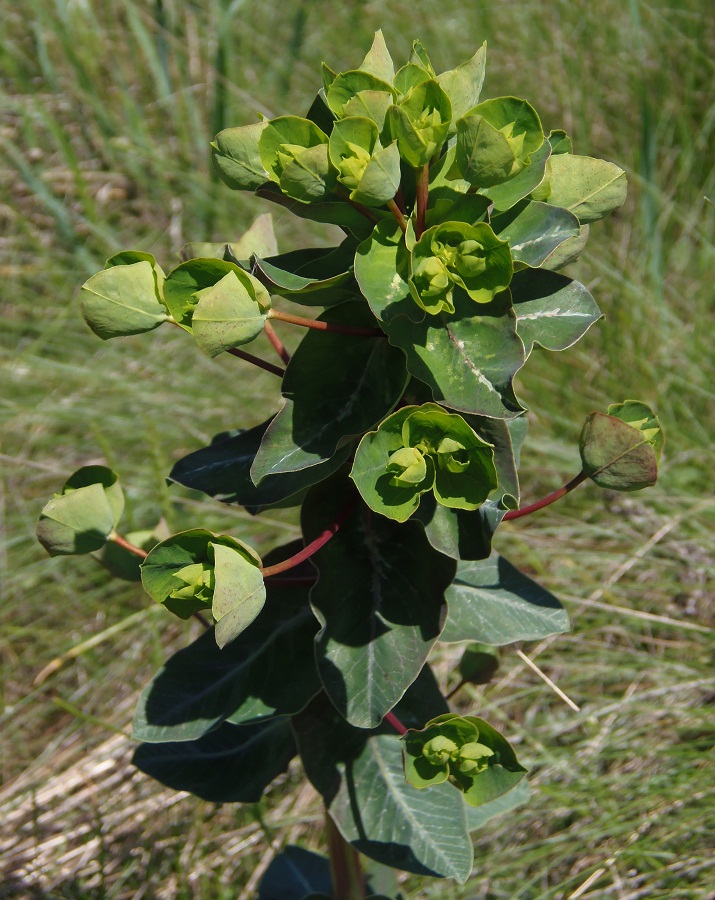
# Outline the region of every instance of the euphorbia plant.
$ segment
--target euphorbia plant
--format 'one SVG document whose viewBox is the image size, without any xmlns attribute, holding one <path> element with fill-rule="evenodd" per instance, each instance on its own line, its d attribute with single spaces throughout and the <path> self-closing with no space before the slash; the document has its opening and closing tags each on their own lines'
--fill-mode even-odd
<svg viewBox="0 0 715 900">
<path fill-rule="evenodd" d="M 170 658 L 140 698 L 134 722 L 135 764 L 165 784 L 215 802 L 255 802 L 296 755 L 326 804 L 329 858 L 323 863 L 289 848 L 290 866 L 271 867 L 258 896 L 271 897 L 334 896 L 342 900 L 368 896 L 355 851 L 394 868 L 465 881 L 472 870 L 471 828 L 525 800 L 525 770 L 508 738 L 478 716 L 453 714 L 428 664 L 438 642 L 471 642 L 460 668 L 463 681 L 484 682 L 495 669 L 491 647 L 566 632 L 569 623 L 560 602 L 490 549 L 498 524 L 536 511 L 588 478 L 607 489 L 632 491 L 654 483 L 663 434 L 649 406 L 629 400 L 588 416 L 581 437 L 582 470 L 560 492 L 521 508 L 518 463 L 527 422 L 513 383 L 535 346 L 560 351 L 575 343 L 601 315 L 587 288 L 558 271 L 582 252 L 590 224 L 625 201 L 625 173 L 611 163 L 574 154 L 564 131 L 544 134 L 538 114 L 525 100 L 507 96 L 481 101 L 486 48 L 453 70 L 438 75 L 419 41 L 406 64 L 396 70 L 380 32 L 360 67 L 340 73 L 323 66 L 323 85 L 305 116 L 288 115 L 222 131 L 212 143 L 215 168 L 229 188 L 254 192 L 306 219 L 339 226 L 344 236 L 339 246 L 278 253 L 269 220 L 262 216 L 233 243 L 187 245 L 167 275 L 148 252 L 119 252 L 82 287 L 82 310 L 91 329 L 102 339 L 150 331 L 167 321 L 185 330 L 210 357 L 227 352 L 279 376 L 282 396 L 272 417 L 257 427 L 223 434 L 175 464 L 169 479 L 256 514 L 277 505 L 299 507 L 303 539 L 260 555 L 239 540 L 198 527 L 163 539 L 119 534 L 123 500 L 116 474 L 100 466 L 81 468 L 42 512 L 37 535 L 52 555 L 97 552 L 114 569 L 118 549 L 142 558 L 141 580 L 152 598 L 183 619 L 198 615 L 208 631 Z M 276 321 L 307 329 L 291 359 L 274 327 Z M 242 349 L 264 331 L 277 352 L 281 365 Z M 302 890 L 287 876 L 303 866 Z"/>
</svg>

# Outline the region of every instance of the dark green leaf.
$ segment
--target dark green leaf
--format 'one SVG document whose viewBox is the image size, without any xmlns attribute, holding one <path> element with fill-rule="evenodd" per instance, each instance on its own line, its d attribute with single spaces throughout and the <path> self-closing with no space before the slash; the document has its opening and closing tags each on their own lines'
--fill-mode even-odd
<svg viewBox="0 0 715 900">
<path fill-rule="evenodd" d="M 321 574 L 311 593 L 311 604 L 322 625 L 316 645 L 319 674 L 334 705 L 349 722 L 360 727 L 374 727 L 397 702 L 417 676 L 442 627 L 444 592 L 454 576 L 455 563 L 432 549 L 418 523 L 401 525 L 374 514 L 359 503 L 332 539 L 311 559 Z M 303 507 L 303 528 L 306 541 L 312 540 L 333 522 L 352 496 L 334 479 L 310 490 Z"/>
<path fill-rule="evenodd" d="M 386 865 L 416 873 L 455 878 L 464 882 L 472 870 L 472 850 L 466 823 L 466 807 L 459 793 L 446 784 L 423 792 L 416 790 L 405 782 L 400 741 L 396 735 L 382 728 L 378 734 L 350 727 L 321 697 L 293 720 L 306 774 L 323 797 L 331 816 L 342 834 L 359 852 Z M 416 718 L 420 725 L 433 713 L 444 710 L 444 700 L 437 705 L 428 706 Z M 406 725 L 413 722 L 400 705 L 395 712 Z M 402 703 L 410 703 L 410 694 L 420 692 L 419 682 Z"/>
<path fill-rule="evenodd" d="M 513 258 L 532 267 L 540 266 L 564 241 L 576 239 L 580 234 L 580 226 L 577 218 L 567 211 L 544 203 L 529 201 L 516 205 L 506 213 L 492 219 L 492 226 L 499 237 L 509 242 Z"/>
<path fill-rule="evenodd" d="M 512 384 L 513 376 L 524 363 L 524 348 L 516 330 L 516 322 L 508 292 L 498 295 L 491 303 L 477 305 L 465 294 L 455 288 L 455 313 L 451 315 L 444 313 L 426 317 L 424 321 L 415 323 L 403 316 L 395 317 L 387 326 L 390 342 L 405 351 L 409 373 L 430 386 L 434 400 L 459 411 L 498 418 L 510 418 L 524 411 L 516 398 Z"/>
<path fill-rule="evenodd" d="M 391 410 L 401 397 L 408 378 L 402 355 L 391 347 L 385 338 L 311 330 L 303 339 L 287 368 L 283 381 L 285 404 L 267 430 L 250 472 L 256 484 L 269 475 L 300 470 L 327 460 L 350 438 L 364 433 Z M 375 327 L 376 323 L 364 302 L 352 301 L 329 309 L 318 318 L 322 321 L 365 328 Z"/>
<path fill-rule="evenodd" d="M 492 646 L 479 643 L 472 643 L 465 649 L 459 664 L 459 674 L 464 682 L 480 685 L 489 683 L 499 668 L 499 658 Z"/>
<path fill-rule="evenodd" d="M 297 494 L 336 471 L 348 457 L 351 449 L 348 443 L 324 463 L 295 472 L 266 476 L 257 487 L 250 478 L 250 469 L 271 418 L 260 425 L 243 432 L 218 434 L 211 444 L 184 457 L 175 464 L 169 476 L 169 480 L 195 490 L 199 490 L 225 503 L 235 503 L 253 510 L 279 503 Z"/>
<path fill-rule="evenodd" d="M 270 200 L 280 205 L 299 217 L 323 223 L 336 225 L 348 230 L 357 240 L 364 240 L 374 228 L 375 222 L 367 218 L 347 203 L 343 201 L 327 202 L 305 204 L 283 195 L 277 185 L 267 184 L 256 190 L 257 196 Z M 373 211 L 373 217 L 393 219 L 390 214 Z"/>
<path fill-rule="evenodd" d="M 568 616 L 557 598 L 518 570 L 500 555 L 495 554 L 484 561 L 459 563 L 456 579 L 447 591 L 448 609 L 447 622 L 440 639 L 445 642 L 474 641 L 499 646 L 521 640 L 538 640 L 551 635 L 563 633 L 569 630 Z"/>
<path fill-rule="evenodd" d="M 332 893 L 330 865 L 328 858 L 298 846 L 287 845 L 273 860 L 267 869 L 260 883 L 257 900 L 305 900 L 311 891 L 328 896 Z"/>
<path fill-rule="evenodd" d="M 577 342 L 602 315 L 591 294 L 583 285 L 562 275 L 545 270 L 529 270 L 516 273 L 511 284 L 512 297 L 517 320 L 517 331 L 525 345 L 527 356 L 535 343 L 549 350 L 563 350 Z"/>
<path fill-rule="evenodd" d="M 227 720 L 237 724 L 248 724 L 300 711 L 321 688 L 315 664 L 313 645 L 318 625 L 308 605 L 309 586 L 271 586 L 269 580 L 266 604 L 254 622 L 226 648 L 219 650 L 211 632 L 206 632 L 191 644 L 172 656 L 141 695 L 134 717 L 133 735 L 136 739 L 153 743 L 197 739 Z M 286 558 L 301 548 L 296 544 L 281 548 L 275 557 Z M 312 571 L 309 566 L 299 574 Z"/>
<path fill-rule="evenodd" d="M 355 251 L 355 241 L 348 239 L 338 247 L 294 251 L 265 259 L 254 258 L 254 275 L 264 283 L 270 293 L 290 296 L 295 295 L 301 304 L 326 306 L 347 298 L 351 293 L 347 283 L 351 276 Z M 345 285 L 345 289 L 334 291 L 340 285 Z"/>
<path fill-rule="evenodd" d="M 432 547 L 455 560 L 481 560 L 487 558 L 491 552 L 491 544 L 494 534 L 506 511 L 493 502 L 488 501 L 475 511 L 449 509 L 437 503 L 429 495 L 421 504 L 416 517 L 424 525 L 427 537 Z"/>
<path fill-rule="evenodd" d="M 283 717 L 255 725 L 241 726 L 225 723 L 216 730 L 194 741 L 157 744 L 139 744 L 131 761 L 141 771 L 173 790 L 186 791 L 212 803 L 257 802 L 271 782 L 287 768 L 296 751 L 288 718 Z"/>
</svg>

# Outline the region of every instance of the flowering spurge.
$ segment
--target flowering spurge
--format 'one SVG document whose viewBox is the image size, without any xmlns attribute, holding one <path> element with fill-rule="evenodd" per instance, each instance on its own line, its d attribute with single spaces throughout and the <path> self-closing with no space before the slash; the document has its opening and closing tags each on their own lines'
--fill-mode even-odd
<svg viewBox="0 0 715 900">
<path fill-rule="evenodd" d="M 497 485 L 497 475 L 492 446 L 480 438 L 461 416 L 447 412 L 438 405 L 429 403 L 419 407 L 408 406 L 387 417 L 376 430 L 365 435 L 358 446 L 351 474 L 364 500 L 371 509 L 399 522 L 404 522 L 417 510 L 422 494 L 432 490 L 438 503 L 454 509 L 477 510 Z"/>
<path fill-rule="evenodd" d="M 519 763 L 512 747 L 504 737 L 481 718 L 448 713 L 433 718 L 420 730 L 408 730 L 403 739 L 403 757 L 406 782 L 419 789 L 427 788 L 447 781 L 463 793 L 465 801 L 470 805 L 477 806 L 495 799 L 513 788 L 524 776 L 527 770 Z"/>
<path fill-rule="evenodd" d="M 498 292 L 507 288 L 513 275 L 513 262 L 508 242 L 500 240 L 486 223 L 447 222 L 427 229 L 412 248 L 410 287 L 413 298 L 427 313 L 454 312 L 454 290 L 461 287 L 476 303 L 489 303 Z"/>
<path fill-rule="evenodd" d="M 367 117 L 353 116 L 337 121 L 330 136 L 328 148 L 330 160 L 338 173 L 338 181 L 350 191 L 349 199 L 369 207 L 382 205 L 393 198 L 399 188 L 401 176 L 400 155 L 396 140 L 384 148 L 380 142 L 377 124 Z"/>
</svg>

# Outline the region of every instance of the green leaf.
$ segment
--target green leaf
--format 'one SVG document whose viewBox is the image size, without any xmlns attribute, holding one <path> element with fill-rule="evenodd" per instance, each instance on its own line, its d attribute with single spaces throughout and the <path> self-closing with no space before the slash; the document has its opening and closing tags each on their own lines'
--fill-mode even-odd
<svg viewBox="0 0 715 900">
<path fill-rule="evenodd" d="M 232 242 L 229 246 L 235 258 L 241 260 L 249 260 L 252 256 L 265 257 L 270 257 L 278 254 L 277 243 L 271 213 L 258 215 L 249 227 L 237 241 Z M 199 257 L 202 254 L 194 254 Z"/>
<path fill-rule="evenodd" d="M 401 157 L 410 165 L 416 168 L 426 165 L 437 155 L 447 137 L 452 119 L 452 111 L 449 99 L 437 81 L 430 79 L 413 86 L 397 105 L 393 105 L 388 111 L 387 120 L 391 136 L 396 139 Z"/>
<path fill-rule="evenodd" d="M 170 272 L 164 284 L 164 295 L 166 303 L 175 321 L 188 332 L 192 330 L 192 318 L 197 305 L 203 296 L 202 292 L 214 287 L 229 273 L 233 273 L 249 295 L 253 295 L 256 303 L 263 309 L 270 308 L 270 298 L 262 285 L 250 276 L 236 264 L 222 259 L 210 258 L 196 258 L 182 263 Z"/>
<path fill-rule="evenodd" d="M 341 119 L 346 113 L 346 105 L 354 98 L 364 92 L 377 92 L 386 93 L 393 97 L 395 96 L 395 90 L 389 82 L 369 72 L 361 70 L 351 70 L 338 74 L 326 90 L 326 98 L 328 106 Z"/>
<path fill-rule="evenodd" d="M 663 436 L 659 421 L 652 410 L 647 404 L 631 400 L 608 407 L 608 415 L 595 411 L 588 416 L 580 437 L 580 449 L 584 472 L 600 487 L 620 491 L 634 491 L 655 484 L 658 472 L 658 461 L 663 444 Z"/>
<path fill-rule="evenodd" d="M 102 340 L 151 331 L 169 319 L 160 294 L 164 276 L 151 255 L 132 250 L 115 256 L 106 262 L 109 267 L 94 275 L 83 284 L 80 297 L 81 311 L 90 329 Z M 141 257 L 138 261 L 127 263 L 134 257 Z"/>
<path fill-rule="evenodd" d="M 258 801 L 272 781 L 286 770 L 296 750 L 288 718 L 284 717 L 253 725 L 238 726 L 227 723 L 197 740 L 157 744 L 140 744 L 134 752 L 132 763 L 141 771 L 173 790 L 189 792 L 211 803 L 254 803 Z"/>
<path fill-rule="evenodd" d="M 67 481 L 60 492 L 43 507 L 36 529 L 37 538 L 51 556 L 85 554 L 102 549 L 120 518 L 125 504 L 117 474 L 105 466 L 86 466 L 76 471 Z"/>
<path fill-rule="evenodd" d="M 254 257 L 253 262 L 253 271 L 271 293 L 288 296 L 299 295 L 298 300 L 301 304 L 328 306 L 354 295 L 347 283 L 351 277 L 355 248 L 355 241 L 348 237 L 339 247 L 299 250 L 265 259 Z"/>
<path fill-rule="evenodd" d="M 261 122 L 242 126 L 229 128 L 219 132 L 211 144 L 213 164 L 220 177 L 228 187 L 237 190 L 254 191 L 268 180 L 269 176 L 261 162 L 259 151 L 259 140 L 268 123 Z"/>
<path fill-rule="evenodd" d="M 471 58 L 471 59 L 452 70 L 443 73 L 437 76 L 437 81 L 448 97 L 451 103 L 453 120 L 459 119 L 478 103 L 485 75 L 486 57 L 486 41 Z"/>
<path fill-rule="evenodd" d="M 613 163 L 589 157 L 563 153 L 551 157 L 547 170 L 546 177 L 550 191 L 546 200 L 548 204 L 567 209 L 575 215 L 583 225 L 600 219 L 622 206 L 625 201 L 627 193 L 627 182 L 625 172 Z"/>
<path fill-rule="evenodd" d="M 195 740 L 228 720 L 235 724 L 249 724 L 300 711 L 321 688 L 314 658 L 314 638 L 319 626 L 308 605 L 309 586 L 305 585 L 271 587 L 269 579 L 266 605 L 254 621 L 230 646 L 220 649 L 209 630 L 169 659 L 141 695 L 134 717 L 133 734 L 135 739 L 153 743 L 159 742 Z M 270 554 L 274 562 L 288 557 L 300 548 L 296 542 Z M 307 565 L 300 574 L 313 571 Z"/>
<path fill-rule="evenodd" d="M 287 161 L 282 157 L 288 154 L 288 159 L 294 158 L 301 151 L 328 144 L 328 136 L 310 120 L 295 116 L 280 116 L 264 124 L 258 144 L 258 148 L 262 164 L 270 179 L 279 184 Z M 293 153 L 287 148 L 295 148 Z"/>
<path fill-rule="evenodd" d="M 468 825 L 470 832 L 483 828 L 492 817 L 510 812 L 514 809 L 528 802 L 531 796 L 531 789 L 529 783 L 526 779 L 522 779 L 512 789 L 492 800 L 475 807 L 468 805 L 467 812 Z"/>
<path fill-rule="evenodd" d="M 436 502 L 428 495 L 421 504 L 415 518 L 424 524 L 427 537 L 431 545 L 440 552 L 456 560 L 479 560 L 487 558 L 491 552 L 492 538 L 506 511 L 498 504 L 490 500 L 474 511 L 447 508 Z"/>
<path fill-rule="evenodd" d="M 328 858 L 324 856 L 295 845 L 287 845 L 270 863 L 260 883 L 257 900 L 308 900 L 308 896 L 325 896 L 329 898 L 332 892 L 330 865 Z M 306 895 L 306 891 L 312 891 L 311 895 Z"/>
<path fill-rule="evenodd" d="M 435 404 L 404 407 L 382 421 L 376 431 L 367 432 L 358 446 L 351 474 L 364 500 L 372 510 L 402 523 L 416 511 L 423 493 L 433 490 L 437 501 L 447 507 L 473 510 L 481 506 L 498 483 L 492 448 L 478 436 L 461 416 L 449 413 Z"/>
<path fill-rule="evenodd" d="M 301 470 L 327 460 L 352 437 L 360 435 L 391 411 L 400 398 L 408 379 L 402 354 L 391 347 L 385 338 L 327 332 L 309 329 L 287 367 L 282 387 L 285 404 L 269 427 L 251 469 L 251 475 L 257 485 L 267 476 Z M 325 311 L 318 319 L 335 324 L 369 327 L 376 322 L 362 301 L 351 301 Z"/>
<path fill-rule="evenodd" d="M 323 796 L 330 814 L 344 838 L 361 853 L 383 864 L 418 874 L 454 878 L 463 883 L 471 872 L 473 857 L 466 821 L 466 807 L 459 793 L 449 786 L 441 785 L 427 791 L 417 791 L 405 782 L 400 741 L 394 733 L 386 733 L 384 725 L 377 734 L 351 727 L 320 697 L 293 720 L 302 760 L 307 776 Z M 444 700 L 440 705 L 420 714 L 415 724 L 421 724 L 431 714 L 444 709 Z M 401 704 L 395 711 L 404 724 L 413 723 Z M 420 685 L 416 684 L 411 694 L 418 694 Z"/>
<path fill-rule="evenodd" d="M 332 539 L 312 557 L 320 578 L 311 591 L 311 604 L 322 626 L 316 641 L 317 666 L 324 686 L 333 704 L 350 723 L 359 727 L 375 727 L 415 680 L 440 632 L 444 615 L 443 595 L 455 572 L 455 563 L 431 548 L 419 523 L 398 524 L 357 505 Z M 331 524 L 350 500 L 350 495 L 336 478 L 312 488 L 304 503 L 302 516 L 304 537 L 309 542 Z"/>
<path fill-rule="evenodd" d="M 545 176 L 545 169 L 551 153 L 551 146 L 548 141 L 544 141 L 540 148 L 531 154 L 530 162 L 516 174 L 504 183 L 481 189 L 480 193 L 488 197 L 493 202 L 495 212 L 504 212 L 529 195 L 541 184 Z"/>
<path fill-rule="evenodd" d="M 287 196 L 305 204 L 323 201 L 331 195 L 335 188 L 335 176 L 331 169 L 326 144 L 321 144 L 300 151 L 285 166 L 282 170 L 279 183 L 282 192 Z"/>
<path fill-rule="evenodd" d="M 188 618 L 200 609 L 210 609 L 216 621 L 215 637 L 219 647 L 223 647 L 235 638 L 256 618 L 265 601 L 265 587 L 260 567 L 260 559 L 252 549 L 242 542 L 225 535 L 216 535 L 203 529 L 192 529 L 175 535 L 157 545 L 148 555 L 142 565 L 142 584 L 149 595 L 181 618 Z"/>
<path fill-rule="evenodd" d="M 552 149 L 552 155 L 556 155 L 565 153 L 569 154 L 573 154 L 573 145 L 571 139 L 565 131 L 559 129 L 550 131 L 547 139 Z"/>
<path fill-rule="evenodd" d="M 553 251 L 567 240 L 577 238 L 581 232 L 578 219 L 566 210 L 543 203 L 529 201 L 516 205 L 506 213 L 492 219 L 491 224 L 498 237 L 509 242 L 513 259 L 533 267 L 541 266 Z"/>
<path fill-rule="evenodd" d="M 557 598 L 518 570 L 500 555 L 494 554 L 487 560 L 459 564 L 455 580 L 447 591 L 448 611 L 447 622 L 439 640 L 447 642 L 472 641 L 499 646 L 522 640 L 539 640 L 550 635 L 563 633 L 569 630 L 569 621 L 566 613 Z"/>
<path fill-rule="evenodd" d="M 372 46 L 365 57 L 359 68 L 361 70 L 375 76 L 383 82 L 388 84 L 392 83 L 395 73 L 394 65 L 386 45 L 382 30 L 377 30 L 375 34 Z"/>
<path fill-rule="evenodd" d="M 557 247 L 547 258 L 541 266 L 545 269 L 556 271 L 576 261 L 585 247 L 589 237 L 589 225 L 581 225 L 577 236 L 568 239 Z"/>
<path fill-rule="evenodd" d="M 246 431 L 235 433 L 224 433 L 217 435 L 209 445 L 192 453 L 175 463 L 169 476 L 169 480 L 195 490 L 201 491 L 225 503 L 237 504 L 253 511 L 280 503 L 299 494 L 305 489 L 329 476 L 343 464 L 350 454 L 351 447 L 348 443 L 323 463 L 295 472 L 266 476 L 257 487 L 250 477 L 250 469 L 266 430 L 272 418 L 260 425 Z"/>
<path fill-rule="evenodd" d="M 369 206 L 380 206 L 392 199 L 399 188 L 401 176 L 399 151 L 395 142 L 383 149 L 378 138 L 378 126 L 372 119 L 359 116 L 350 116 L 337 122 L 330 136 L 329 157 L 338 174 L 338 180 L 348 190 L 352 201 Z"/>
<path fill-rule="evenodd" d="M 424 319 L 424 314 L 412 299 L 408 282 L 410 258 L 400 227 L 392 218 L 378 223 L 368 238 L 358 246 L 355 258 L 355 277 L 362 293 L 366 298 L 374 315 L 383 322 L 389 322 L 394 316 L 404 314 L 419 320 Z"/>
<path fill-rule="evenodd" d="M 469 716 L 469 720 L 477 725 L 479 733 L 479 741 L 494 751 L 494 757 L 490 757 L 490 765 L 474 777 L 472 784 L 464 793 L 464 798 L 469 806 L 479 807 L 509 793 L 524 777 L 527 771 L 518 761 L 512 747 L 502 735 L 481 718 Z M 491 764 L 492 760 L 497 760 L 495 764 Z"/>
<path fill-rule="evenodd" d="M 390 342 L 405 352 L 409 372 L 431 388 L 434 400 L 458 411 L 498 418 L 510 418 L 524 412 L 514 393 L 512 382 L 514 374 L 524 363 L 524 348 L 516 330 L 516 322 L 508 292 L 498 295 L 491 303 L 474 306 L 474 302 L 465 294 L 455 290 L 455 314 L 440 313 L 415 324 L 403 315 L 392 319 L 386 326 Z"/>
<path fill-rule="evenodd" d="M 450 173 L 453 178 L 462 177 L 468 184 L 483 188 L 505 182 L 520 169 L 516 167 L 516 157 L 505 135 L 495 128 L 481 115 L 467 115 L 456 121 L 457 137 L 454 166 Z"/>
<path fill-rule="evenodd" d="M 358 240 L 364 240 L 370 233 L 374 227 L 374 223 L 344 201 L 326 202 L 305 204 L 284 196 L 276 185 L 270 183 L 263 186 L 256 191 L 257 196 L 271 201 L 287 209 L 292 213 L 299 217 L 323 223 L 336 225 L 347 230 Z M 393 221 L 389 212 L 374 211 L 373 214 L 379 218 L 388 218 Z"/>
<path fill-rule="evenodd" d="M 591 294 L 583 285 L 562 275 L 545 270 L 525 270 L 516 274 L 511 285 L 512 298 L 517 319 L 517 330 L 525 346 L 528 356 L 535 342 L 548 350 L 559 351 L 575 344 L 602 315 Z"/>
<path fill-rule="evenodd" d="M 192 331 L 200 349 L 212 358 L 224 351 L 250 342 L 262 333 L 267 315 L 256 300 L 257 293 L 271 301 L 262 285 L 248 273 L 244 273 L 244 279 L 239 280 L 235 272 L 229 272 L 212 287 L 204 290 L 192 316 Z M 251 294 L 245 286 L 245 277 L 255 282 Z"/>
</svg>

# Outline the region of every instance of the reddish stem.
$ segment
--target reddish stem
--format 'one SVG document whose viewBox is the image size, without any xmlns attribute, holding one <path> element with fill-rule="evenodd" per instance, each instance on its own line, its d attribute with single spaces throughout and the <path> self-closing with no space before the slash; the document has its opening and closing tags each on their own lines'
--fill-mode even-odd
<svg viewBox="0 0 715 900">
<path fill-rule="evenodd" d="M 287 365 L 290 361 L 291 357 L 275 330 L 269 321 L 264 322 L 264 331 L 268 339 L 276 351 L 283 362 Z"/>
<path fill-rule="evenodd" d="M 295 555 L 281 562 L 262 569 L 264 579 L 281 573 L 297 566 L 310 558 L 324 546 L 338 531 L 353 510 L 356 502 L 354 498 L 343 508 L 332 523 L 321 534 Z"/>
<path fill-rule="evenodd" d="M 386 205 L 399 225 L 403 233 L 406 233 L 407 227 L 407 221 L 403 213 L 398 206 L 394 199 L 388 201 Z"/>
<path fill-rule="evenodd" d="M 347 202 L 355 209 L 366 218 L 375 224 L 380 221 L 379 217 L 371 210 L 367 207 L 346 197 Z"/>
<path fill-rule="evenodd" d="M 416 177 L 416 208 L 417 212 L 416 216 L 415 235 L 418 241 L 425 229 L 425 221 L 428 202 L 429 190 L 429 165 L 427 164 L 417 170 Z"/>
<path fill-rule="evenodd" d="M 277 375 L 282 378 L 285 373 L 285 370 L 253 355 L 237 348 L 230 348 L 227 352 L 239 358 L 252 363 L 258 367 Z"/>
<path fill-rule="evenodd" d="M 385 714 L 385 720 L 401 735 L 406 734 L 408 730 L 392 711 Z"/>
<path fill-rule="evenodd" d="M 508 511 L 503 518 L 505 520 L 513 520 L 528 515 L 545 507 L 560 499 L 579 485 L 589 477 L 582 471 L 564 486 L 536 502 L 520 509 Z"/>
<path fill-rule="evenodd" d="M 344 334 L 369 337 L 385 337 L 385 334 L 379 329 L 366 328 L 340 325 L 317 320 L 295 315 L 277 310 L 271 310 L 269 316 L 275 319 L 304 327 Z"/>
<path fill-rule="evenodd" d="M 130 543 L 130 542 L 114 531 L 107 539 L 131 553 L 143 559 L 147 557 L 148 553 L 139 547 Z"/>
<path fill-rule="evenodd" d="M 401 184 L 400 185 L 394 199 L 396 204 L 401 212 L 404 214 L 406 210 L 406 205 L 405 201 L 403 188 Z"/>
</svg>

